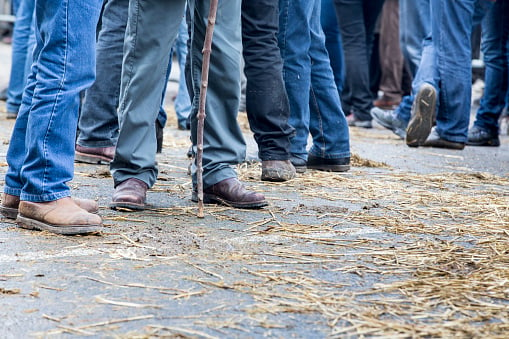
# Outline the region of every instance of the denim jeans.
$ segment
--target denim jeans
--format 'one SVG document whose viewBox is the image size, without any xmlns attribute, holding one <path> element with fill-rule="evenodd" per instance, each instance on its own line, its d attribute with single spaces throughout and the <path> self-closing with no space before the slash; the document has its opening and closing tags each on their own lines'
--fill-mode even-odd
<svg viewBox="0 0 509 339">
<path fill-rule="evenodd" d="M 346 68 L 345 73 L 345 80 L 341 99 L 342 99 L 343 110 L 348 114 L 353 113 L 356 119 L 363 121 L 371 120 L 370 110 L 373 106 L 373 96 L 370 89 L 370 80 L 369 69 L 373 40 L 373 34 L 376 22 L 383 5 L 384 0 L 334 0 L 337 16 L 342 37 L 345 64 Z"/>
<path fill-rule="evenodd" d="M 470 0 L 461 2 L 452 1 L 441 4 L 430 1 L 431 21 L 435 20 L 430 27 L 434 27 L 435 32 L 431 31 L 422 43 L 422 53 L 419 67 L 412 83 L 412 95 L 405 97 L 396 110 L 396 114 L 400 120 L 407 122 L 411 119 L 411 108 L 416 94 L 423 83 L 428 83 L 434 86 L 437 91 L 438 97 L 436 110 L 437 114 L 437 132 L 444 138 L 450 141 L 465 142 L 468 129 L 468 123 L 470 112 L 471 84 L 471 57 L 470 36 L 473 26 L 480 23 L 485 13 L 492 3 L 487 0 Z M 442 94 L 443 88 L 447 88 L 448 94 Z M 434 33 L 439 35 L 440 39 L 434 39 Z M 438 126 L 438 118 L 439 114 L 442 121 Z M 455 97 L 450 97 L 453 88 Z M 450 105 L 460 105 L 454 108 Z M 469 39 L 462 39 L 467 35 Z M 436 53 L 440 49 L 440 56 Z M 450 128 L 448 132 L 443 131 Z M 451 18 L 446 17 L 451 14 Z"/>
<path fill-rule="evenodd" d="M 425 37 L 431 32 L 430 9 L 430 0 L 399 0 L 400 18 L 400 44 L 401 50 L 411 73 L 412 77 L 415 77 L 419 66 L 422 53 L 422 43 Z"/>
<path fill-rule="evenodd" d="M 23 91 L 30 69 L 32 62 L 32 54 L 35 43 L 34 32 L 33 28 L 35 0 L 23 0 L 17 5 L 16 18 L 13 34 L 12 49 L 11 70 L 7 96 L 6 108 L 8 112 L 18 112 L 22 99 Z"/>
<path fill-rule="evenodd" d="M 486 67 L 485 72 L 485 88 L 476 117 L 475 125 L 494 134 L 499 134 L 499 126 L 498 122 L 501 114 L 506 104 L 506 94 L 508 90 L 509 38 L 509 0 L 498 0 L 489 11 L 482 23 L 482 40 L 481 47 Z"/>
<path fill-rule="evenodd" d="M 321 0 L 321 25 L 325 35 L 325 43 L 327 51 L 329 55 L 331 65 L 334 75 L 335 82 L 340 96 L 342 95 L 345 72 L 345 68 L 341 35 L 335 10 L 333 0 Z"/>
<path fill-rule="evenodd" d="M 73 179 L 74 161 L 74 145 L 78 115 L 79 93 L 93 83 L 95 72 L 95 30 L 102 2 L 101 0 L 85 1 L 65 1 L 37 0 L 35 11 L 35 28 L 36 46 L 33 57 L 32 72 L 29 76 L 9 146 L 7 158 L 9 166 L 6 175 L 4 193 L 20 196 L 21 200 L 37 202 L 56 200 L 70 195 L 70 190 L 66 183 Z"/>
<path fill-rule="evenodd" d="M 435 83 L 439 83 L 440 90 L 439 101 L 439 107 L 436 120 L 436 130 L 441 138 L 454 142 L 465 143 L 467 139 L 471 104 L 471 48 L 470 39 L 473 26 L 480 22 L 488 9 L 492 6 L 493 2 L 486 0 L 473 0 L 453 1 L 431 0 L 432 6 L 432 36 L 436 54 L 437 78 Z"/>
<path fill-rule="evenodd" d="M 150 187 L 154 184 L 157 176 L 156 156 L 156 138 L 154 124 L 157 114 L 164 84 L 170 50 L 177 35 L 186 1 L 146 0 L 131 0 L 125 42 L 124 65 L 122 72 L 119 112 L 120 131 L 114 160 L 110 166 L 116 185 L 130 178 L 136 178 L 143 181 Z M 241 51 L 240 0 L 221 0 L 219 4 L 212 48 L 206 106 L 207 115 L 204 128 L 203 181 L 205 188 L 225 179 L 237 177 L 231 166 L 245 160 L 245 143 L 236 119 L 238 112 L 240 92 L 240 55 Z M 196 149 L 196 133 L 198 105 L 201 81 L 202 51 L 208 17 L 209 1 L 189 1 L 190 29 L 191 35 L 189 53 L 193 101 L 193 108 L 191 114 L 191 138 Z M 193 182 L 196 183 L 196 169 L 193 165 Z"/>
<path fill-rule="evenodd" d="M 288 124 L 290 109 L 282 73 L 283 64 L 276 37 L 279 25 L 279 0 L 260 0 L 256 1 L 242 0 L 242 29 L 243 51 L 245 64 L 244 71 L 247 79 L 246 94 L 246 109 L 251 129 L 258 146 L 260 160 L 288 160 L 290 156 L 290 136 L 294 133 L 294 129 Z"/>
<path fill-rule="evenodd" d="M 307 141 L 310 133 L 314 141 L 308 152 L 318 157 L 333 159 L 350 157 L 349 134 L 348 127 L 345 116 L 342 110 L 338 92 L 335 84 L 331 66 L 325 45 L 325 37 L 320 22 L 320 0 L 280 0 L 280 20 L 279 43 L 284 63 L 283 74 L 290 103 L 290 125 L 296 129 L 296 134 L 291 140 L 290 155 L 307 161 Z"/>
<path fill-rule="evenodd" d="M 178 124 L 185 126 L 189 117 L 192 108 L 189 94 L 186 86 L 185 69 L 187 53 L 187 42 L 189 37 L 188 28 L 185 17 L 184 17 L 180 25 L 179 30 L 174 46 L 173 51 L 176 53 L 180 72 L 179 85 L 177 95 L 174 103 Z"/>
<path fill-rule="evenodd" d="M 123 53 L 124 38 L 127 24 L 129 0 L 107 0 L 104 4 L 101 19 L 101 27 L 98 33 L 96 45 L 97 63 L 96 74 L 97 78 L 94 83 L 85 93 L 78 125 L 79 135 L 76 143 L 85 147 L 107 147 L 116 145 L 118 136 L 118 117 L 117 110 L 119 98 Z M 158 118 L 160 125 L 164 127 L 166 120 L 166 112 L 160 108 Z"/>
</svg>

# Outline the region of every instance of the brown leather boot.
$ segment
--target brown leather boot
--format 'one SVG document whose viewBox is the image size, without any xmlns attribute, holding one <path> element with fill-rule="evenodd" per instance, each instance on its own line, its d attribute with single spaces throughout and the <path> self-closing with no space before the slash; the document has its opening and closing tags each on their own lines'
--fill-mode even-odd
<svg viewBox="0 0 509 339">
<path fill-rule="evenodd" d="M 75 152 L 75 161 L 78 162 L 93 164 L 99 164 L 99 165 L 103 164 L 107 165 L 113 160 L 115 153 L 116 146 L 102 147 L 87 147 L 76 145 Z"/>
<path fill-rule="evenodd" d="M 102 220 L 98 215 L 90 213 L 79 207 L 69 196 L 55 201 L 38 203 L 25 201 L 21 201 L 19 205 L 19 212 L 15 222 L 24 229 L 45 230 L 53 233 L 65 235 L 72 235 L 97 233 L 102 230 Z"/>
<path fill-rule="evenodd" d="M 145 203 L 146 201 L 146 194 L 148 187 L 146 183 L 138 179 L 134 178 L 131 178 L 120 183 L 115 189 L 110 206 L 111 209 L 119 209 L 144 210 L 146 207 Z"/>
<path fill-rule="evenodd" d="M 20 202 L 19 196 L 12 195 L 3 193 L 2 198 L 2 203 L 0 206 L 0 213 L 5 217 L 11 219 L 16 219 Z M 90 199 L 86 199 L 72 198 L 77 205 L 83 209 L 90 213 L 98 213 L 99 208 L 97 202 Z"/>
<path fill-rule="evenodd" d="M 263 194 L 247 190 L 241 182 L 236 178 L 230 178 L 221 181 L 211 186 L 204 189 L 203 203 L 212 203 L 221 204 L 238 208 L 260 208 L 268 205 Z M 192 201 L 197 202 L 198 200 L 198 192 L 193 190 L 192 197 Z"/>
</svg>

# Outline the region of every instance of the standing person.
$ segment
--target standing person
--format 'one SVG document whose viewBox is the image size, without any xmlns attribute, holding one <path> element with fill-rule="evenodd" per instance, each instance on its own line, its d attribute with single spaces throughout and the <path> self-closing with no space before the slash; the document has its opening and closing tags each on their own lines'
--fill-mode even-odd
<svg viewBox="0 0 509 339">
<path fill-rule="evenodd" d="M 474 146 L 500 146 L 499 131 L 499 120 L 506 105 L 506 94 L 508 90 L 509 54 L 509 0 L 498 0 L 487 14 L 482 24 L 482 40 L 481 47 L 483 54 L 483 59 L 486 66 L 485 75 L 485 85 L 484 94 L 477 112 L 475 121 L 468 133 L 468 138 L 467 145 Z"/>
<path fill-rule="evenodd" d="M 288 124 L 290 113 L 290 108 L 282 74 L 283 63 L 278 45 L 277 36 L 279 24 L 279 0 L 242 0 L 242 32 L 243 52 L 245 64 L 244 71 L 247 79 L 246 94 L 246 108 L 250 126 L 259 149 L 259 156 L 262 161 L 262 169 L 261 180 L 270 181 L 286 181 L 295 177 L 295 169 L 290 160 L 290 136 L 294 133 L 294 129 Z"/>
<path fill-rule="evenodd" d="M 19 208 L 16 221 L 20 227 L 48 231 L 61 234 L 83 234 L 100 231 L 103 225 L 100 216 L 88 212 L 98 210 L 95 202 L 87 200 L 80 206 L 70 197 L 71 193 L 67 183 L 73 179 L 74 145 L 78 115 L 79 93 L 93 83 L 95 72 L 95 30 L 102 1 L 94 0 L 85 2 L 37 0 L 35 4 L 35 29 L 36 45 L 32 70 L 27 82 L 22 102 L 10 142 L 7 156 L 8 168 L 5 179 L 5 184 L 1 210 L 3 215 Z"/>
<path fill-rule="evenodd" d="M 118 135 L 118 117 L 117 110 L 119 101 L 124 39 L 125 35 L 128 15 L 129 0 L 105 0 L 101 17 L 101 23 L 97 38 L 96 47 L 97 58 L 96 63 L 96 79 L 92 86 L 86 90 L 78 123 L 79 134 L 76 143 L 76 161 L 95 164 L 109 164 L 113 158 Z M 159 112 L 154 125 L 157 135 L 157 151 L 162 152 L 163 129 L 167 119 L 166 113 L 162 105 L 162 98 Z M 168 78 L 172 61 L 169 55 L 168 70 L 164 77 Z"/>
<path fill-rule="evenodd" d="M 454 149 L 460 150 L 464 148 L 467 138 L 471 104 L 471 36 L 473 27 L 480 22 L 494 2 L 490 0 L 467 0 L 459 2 L 453 1 L 431 0 L 431 7 L 432 19 L 431 23 L 432 57 L 428 64 L 433 71 L 434 78 L 432 83 L 427 82 L 420 86 L 415 97 L 413 108 L 413 115 L 406 132 L 406 142 L 408 146 L 415 147 L 421 146 Z M 433 117 L 436 112 L 436 126 L 432 126 Z M 428 57 L 423 55 L 424 62 L 421 60 L 421 68 Z"/>
<path fill-rule="evenodd" d="M 334 0 L 338 20 L 342 37 L 345 66 L 346 67 L 344 88 L 341 98 L 344 112 L 348 115 L 348 122 L 350 126 L 368 128 L 372 128 L 370 111 L 373 106 L 373 96 L 370 89 L 370 83 L 369 66 L 373 42 L 373 34 L 377 20 L 383 6 L 384 0 Z"/>
<path fill-rule="evenodd" d="M 304 172 L 306 168 L 319 170 L 343 172 L 350 169 L 350 151 L 348 126 L 341 105 L 330 62 L 325 45 L 325 37 L 320 22 L 320 0 L 279 0 L 280 16 L 279 43 L 284 64 L 283 69 L 283 74 L 290 103 L 290 125 L 296 129 L 296 134 L 291 140 L 290 150 L 293 164 L 298 172 Z M 307 141 L 310 133 L 314 141 L 311 148 L 307 151 Z"/>
<path fill-rule="evenodd" d="M 158 172 L 155 160 L 156 144 L 155 131 L 153 127 L 161 97 L 169 52 L 177 34 L 185 4 L 184 0 L 167 1 L 163 0 L 131 0 L 124 50 L 119 111 L 119 121 L 120 129 L 115 156 L 110 166 L 114 181 L 115 190 L 112 197 L 111 208 L 126 208 L 138 210 L 146 209 L 146 191 L 155 184 Z M 258 208 L 268 205 L 264 196 L 246 189 L 238 179 L 232 166 L 245 160 L 245 143 L 236 119 L 238 113 L 240 92 L 241 15 L 241 0 L 222 0 L 219 4 L 213 39 L 206 107 L 207 116 L 205 121 L 204 136 L 203 171 L 204 202 L 224 204 L 240 208 Z M 210 3 L 206 1 L 189 1 L 190 36 L 189 53 L 189 69 L 193 107 L 191 115 L 191 134 L 193 145 L 196 151 L 196 140 L 197 112 L 201 81 L 202 53 Z M 196 187 L 196 166 L 192 166 L 193 187 Z M 198 201 L 197 192 L 193 188 L 192 201 Z"/>
</svg>

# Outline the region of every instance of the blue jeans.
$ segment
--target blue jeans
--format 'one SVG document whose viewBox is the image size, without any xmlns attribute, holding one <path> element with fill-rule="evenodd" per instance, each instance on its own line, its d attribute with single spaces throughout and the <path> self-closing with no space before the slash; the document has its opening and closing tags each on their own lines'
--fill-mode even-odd
<svg viewBox="0 0 509 339">
<path fill-rule="evenodd" d="M 80 92 L 92 84 L 95 74 L 95 30 L 102 2 L 101 0 L 83 1 L 63 1 L 37 0 L 35 11 L 36 24 L 35 29 L 36 42 L 32 72 L 29 76 L 7 154 L 8 168 L 5 180 L 4 193 L 18 196 L 25 201 L 39 202 L 56 200 L 70 195 L 70 190 L 66 183 L 73 179 L 74 163 L 74 149 Z"/>
<path fill-rule="evenodd" d="M 308 152 L 318 157 L 336 159 L 350 156 L 349 135 L 348 127 L 345 116 L 342 110 L 338 91 L 335 84 L 331 66 L 325 45 L 325 37 L 320 22 L 320 0 L 280 0 L 280 20 L 279 43 L 284 64 L 283 74 L 290 103 L 290 115 L 289 124 L 296 129 L 296 134 L 291 140 L 290 152 L 293 156 L 307 161 L 308 153 L 306 149 L 308 137 L 310 132 L 313 139 L 313 144 Z"/>
<path fill-rule="evenodd" d="M 96 73 L 97 78 L 94 83 L 85 93 L 78 125 L 79 135 L 76 143 L 85 147 L 107 147 L 116 145 L 118 136 L 118 118 L 117 109 L 119 101 L 124 39 L 127 24 L 129 0 L 107 0 L 104 4 L 101 20 L 101 27 L 98 33 L 96 45 L 97 63 Z M 166 113 L 161 106 L 158 117 L 159 124 L 164 127 L 166 120 Z"/>
<path fill-rule="evenodd" d="M 486 67 L 485 72 L 485 88 L 476 117 L 475 125 L 492 133 L 498 135 L 499 131 L 499 126 L 498 122 L 501 114 L 506 104 L 506 94 L 508 90 L 509 38 L 509 0 L 498 0 L 488 12 L 482 24 L 482 40 L 481 47 L 483 54 Z"/>
<path fill-rule="evenodd" d="M 177 56 L 180 72 L 178 92 L 174 103 L 178 124 L 185 127 L 192 108 L 189 94 L 187 88 L 185 74 L 185 69 L 187 53 L 187 41 L 189 37 L 188 28 L 185 17 L 184 17 L 180 25 L 178 34 L 173 49 Z"/>
<path fill-rule="evenodd" d="M 331 65 L 334 75 L 335 82 L 339 93 L 341 95 L 343 88 L 345 68 L 341 35 L 335 10 L 333 0 L 321 0 L 321 25 L 325 35 L 325 43 L 327 51 L 329 55 Z"/>
<path fill-rule="evenodd" d="M 473 26 L 480 22 L 493 3 L 487 0 L 472 0 L 454 1 L 432 0 L 432 30 L 433 44 L 436 54 L 437 79 L 435 81 L 440 86 L 439 105 L 436 121 L 436 131 L 443 139 L 464 144 L 467 140 L 471 103 L 471 52 L 470 39 Z"/>
<path fill-rule="evenodd" d="M 430 0 L 399 0 L 400 12 L 400 42 L 401 50 L 411 73 L 412 77 L 415 77 L 419 66 L 422 53 L 422 43 L 425 37 L 431 32 L 430 9 Z"/>
<path fill-rule="evenodd" d="M 32 54 L 35 43 L 33 24 L 34 14 L 35 0 L 22 0 L 19 4 L 16 13 L 16 19 L 13 32 L 12 51 L 12 57 L 11 70 L 7 96 L 6 108 L 8 112 L 18 112 L 19 108 L 21 104 L 24 87 L 29 73 L 32 62 Z"/>
<path fill-rule="evenodd" d="M 124 65 L 122 72 L 119 113 L 120 130 L 115 157 L 110 166 L 113 175 L 115 186 L 128 179 L 135 178 L 143 181 L 150 187 L 154 184 L 157 177 L 156 154 L 156 138 L 154 124 L 161 99 L 170 50 L 177 35 L 186 1 L 146 0 L 131 0 L 125 42 Z M 221 0 L 219 4 L 213 40 L 206 105 L 207 115 L 204 128 L 203 181 L 205 188 L 225 179 L 237 177 L 235 171 L 231 166 L 245 160 L 245 143 L 236 119 L 238 112 L 240 92 L 240 55 L 241 51 L 240 0 Z M 191 29 L 189 54 L 193 101 L 193 108 L 191 114 L 191 136 L 196 153 L 196 139 L 197 114 L 201 80 L 202 52 L 209 7 L 209 1 L 188 1 Z M 193 165 L 193 182 L 196 183 L 196 169 Z"/>
<path fill-rule="evenodd" d="M 450 141 L 465 142 L 468 129 L 468 123 L 470 112 L 471 84 L 471 55 L 470 38 L 472 27 L 481 22 L 484 15 L 492 3 L 487 0 L 470 0 L 461 2 L 453 1 L 437 4 L 438 1 L 430 1 L 430 12 L 432 13 L 431 26 L 435 31 L 431 31 L 423 41 L 421 60 L 415 77 L 412 83 L 412 95 L 404 97 L 402 102 L 395 111 L 399 119 L 408 123 L 411 117 L 411 109 L 415 96 L 423 83 L 428 83 L 434 86 L 437 91 L 438 97 L 436 110 L 437 114 L 437 132 L 444 138 Z M 448 90 L 446 94 L 441 93 L 444 89 Z M 434 34 L 439 36 L 439 39 L 434 39 Z M 439 116 L 442 123 L 438 124 Z M 459 105 L 454 108 L 450 105 Z M 451 18 L 446 17 L 451 14 Z M 469 39 L 464 39 L 466 35 Z"/>
<path fill-rule="evenodd" d="M 384 0 L 334 0 L 339 25 L 342 37 L 344 56 L 344 60 L 346 68 L 345 73 L 345 80 L 341 98 L 342 100 L 343 109 L 347 115 L 352 113 L 357 120 L 364 121 L 371 120 L 370 110 L 373 106 L 373 97 L 370 87 L 370 80 L 369 67 L 374 36 L 373 34 L 376 22 L 382 8 Z"/>
</svg>

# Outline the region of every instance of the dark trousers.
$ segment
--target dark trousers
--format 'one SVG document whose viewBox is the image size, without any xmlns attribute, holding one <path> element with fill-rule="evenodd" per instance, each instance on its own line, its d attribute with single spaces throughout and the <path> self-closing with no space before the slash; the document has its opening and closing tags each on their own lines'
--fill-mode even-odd
<svg viewBox="0 0 509 339">
<path fill-rule="evenodd" d="M 246 108 L 250 126 L 259 149 L 259 156 L 261 160 L 289 160 L 290 135 L 295 131 L 288 123 L 290 112 L 288 99 L 284 84 L 282 73 L 283 65 L 278 45 L 277 36 L 279 24 L 279 0 L 242 0 L 242 30 L 243 52 L 245 67 L 244 71 L 247 79 L 246 98 Z"/>
<path fill-rule="evenodd" d="M 373 41 L 373 34 L 376 22 L 385 0 L 334 0 L 339 25 L 342 37 L 346 71 L 344 87 L 343 92 L 341 97 L 345 114 L 353 113 L 357 119 L 362 121 L 371 120 L 370 110 L 372 107 L 373 97 L 370 90 L 369 60 L 370 60 Z"/>
</svg>

